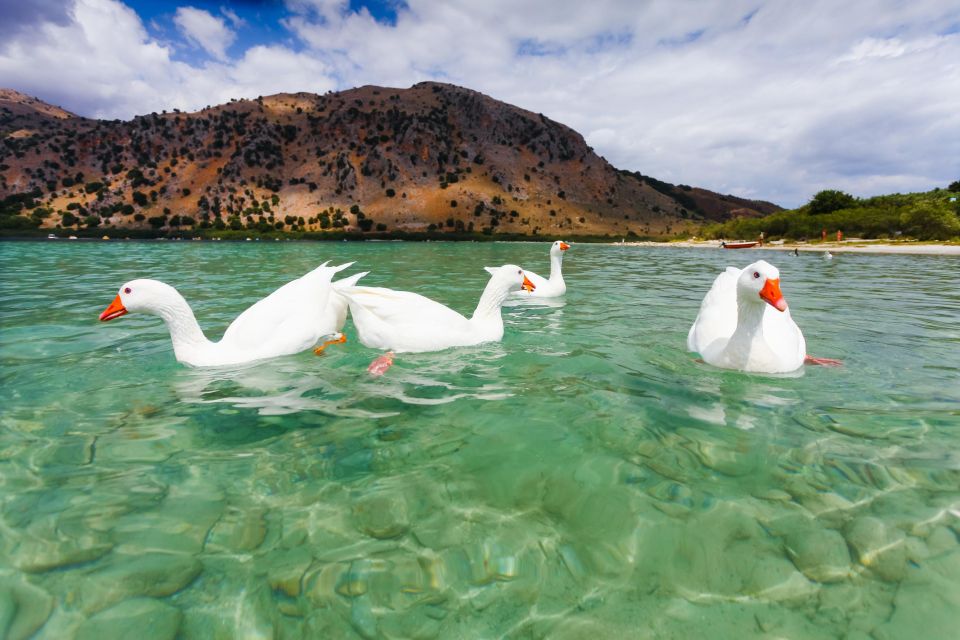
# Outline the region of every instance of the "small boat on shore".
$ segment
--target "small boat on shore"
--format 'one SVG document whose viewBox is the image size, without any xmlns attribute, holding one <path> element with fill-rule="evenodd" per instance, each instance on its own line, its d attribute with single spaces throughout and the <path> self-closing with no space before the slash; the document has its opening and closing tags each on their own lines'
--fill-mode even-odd
<svg viewBox="0 0 960 640">
<path fill-rule="evenodd" d="M 762 244 L 758 241 L 754 241 L 752 242 L 721 242 L 721 247 L 727 249 L 740 249 L 751 248 L 760 244 Z"/>
</svg>

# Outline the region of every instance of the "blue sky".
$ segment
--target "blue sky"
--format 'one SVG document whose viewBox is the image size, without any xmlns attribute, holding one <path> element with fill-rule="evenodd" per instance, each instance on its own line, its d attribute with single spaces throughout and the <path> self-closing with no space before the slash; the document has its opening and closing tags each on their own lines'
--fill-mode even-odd
<svg viewBox="0 0 960 640">
<path fill-rule="evenodd" d="M 180 5 L 164 0 L 145 0 L 125 3 L 137 12 L 152 36 L 159 39 L 168 39 L 176 44 L 176 58 L 196 64 L 201 63 L 206 53 L 203 48 L 186 40 L 181 30 L 173 20 L 179 6 L 197 8 L 225 21 L 237 38 L 226 52 L 232 56 L 242 55 L 244 51 L 255 45 L 268 45 L 278 42 L 285 42 L 293 47 L 298 44 L 290 35 L 280 22 L 288 13 L 283 3 L 271 1 L 228 2 L 187 2 Z"/>
<path fill-rule="evenodd" d="M 960 4 L 931 0 L 861 0 L 857 2 L 758 0 L 377 0 L 246 0 L 241 2 L 128 0 L 0 0 L 0 86 L 16 89 L 89 117 L 120 118 L 172 108 L 193 110 L 239 98 L 299 91 L 323 92 L 367 84 L 406 87 L 425 79 L 451 82 L 545 115 L 577 129 L 612 164 L 667 180 L 792 206 L 801 204 L 822 188 L 839 188 L 859 196 L 930 189 L 960 177 Z"/>
</svg>

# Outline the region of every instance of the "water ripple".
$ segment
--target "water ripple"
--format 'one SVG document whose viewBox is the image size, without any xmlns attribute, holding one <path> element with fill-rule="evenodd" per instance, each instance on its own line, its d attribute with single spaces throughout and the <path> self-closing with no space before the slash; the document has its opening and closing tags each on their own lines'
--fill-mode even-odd
<svg viewBox="0 0 960 640">
<path fill-rule="evenodd" d="M 504 342 L 431 354 L 401 354 L 387 375 L 373 379 L 365 368 L 379 353 L 351 340 L 317 357 L 309 352 L 247 366 L 190 370 L 175 363 L 168 337 L 158 319 L 133 314 L 104 325 L 96 317 L 126 279 L 156 277 L 179 287 L 213 339 L 246 305 L 323 261 L 356 261 L 368 284 L 415 290 L 470 314 L 488 277 L 479 266 L 512 262 L 546 273 L 545 244 L 263 243 L 0 243 L 0 407 L 0 567 L 17 597 L 50 598 L 52 614 L 38 637 L 70 637 L 84 620 L 120 602 L 158 598 L 179 617 L 182 637 L 632 637 L 640 627 L 666 637 L 744 637 L 744 628 L 782 637 L 900 636 L 905 629 L 938 629 L 955 619 L 960 551 L 960 358 L 960 282 L 955 258 L 845 255 L 832 262 L 770 253 L 575 245 L 564 259 L 568 293 L 562 300 L 513 300 L 504 308 Z M 785 294 L 814 354 L 845 360 L 842 369 L 812 368 L 782 377 L 715 370 L 684 351 L 686 331 L 715 275 L 734 259 L 737 267 L 762 257 L 778 264 Z"/>
</svg>

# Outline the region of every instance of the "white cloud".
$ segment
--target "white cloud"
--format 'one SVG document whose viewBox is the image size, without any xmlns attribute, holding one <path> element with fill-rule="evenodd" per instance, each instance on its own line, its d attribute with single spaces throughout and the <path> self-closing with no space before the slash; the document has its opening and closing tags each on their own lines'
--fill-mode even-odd
<svg viewBox="0 0 960 640">
<path fill-rule="evenodd" d="M 664 179 L 796 206 L 821 188 L 840 188 L 858 195 L 933 188 L 960 178 L 960 109 L 960 34 L 943 26 L 960 24 L 960 11 L 937 0 L 785 3 L 772 0 L 731 0 L 721 3 L 636 2 L 629 0 L 448 1 L 412 0 L 397 7 L 395 23 L 378 22 L 368 11 L 350 12 L 346 0 L 287 0 L 291 13 L 283 23 L 298 42 L 256 46 L 231 59 L 226 53 L 235 36 L 223 19 L 193 8 L 206 19 L 179 26 L 215 59 L 191 65 L 175 60 L 170 46 L 150 38 L 136 14 L 116 0 L 77 0 L 70 20 L 43 21 L 0 42 L 0 85 L 21 89 L 89 116 L 119 117 L 175 107 L 188 109 L 282 91 L 323 91 L 367 84 L 403 87 L 429 78 L 456 83 L 548 116 L 584 133 L 596 150 L 615 165 Z"/>
<path fill-rule="evenodd" d="M 222 6 L 220 9 L 221 13 L 228 19 L 233 27 L 238 29 L 247 25 L 246 21 L 228 7 Z"/>
<path fill-rule="evenodd" d="M 72 8 L 71 19 L 64 24 L 46 22 L 20 37 L 0 41 L 0 86 L 15 88 L 85 116 L 113 119 L 175 108 L 191 110 L 226 102 L 235 97 L 252 97 L 279 92 L 308 91 L 323 92 L 337 87 L 324 63 L 315 56 L 296 52 L 285 46 L 252 47 L 239 59 L 196 66 L 175 60 L 172 48 L 151 38 L 137 14 L 116 0 L 77 0 Z"/>
<path fill-rule="evenodd" d="M 191 7 L 179 7 L 174 14 L 173 21 L 187 39 L 203 49 L 212 56 L 222 61 L 227 58 L 226 49 L 234 42 L 236 35 L 226 24 L 225 19 L 214 16 L 207 11 Z"/>
<path fill-rule="evenodd" d="M 852 62 L 858 62 L 872 58 L 896 58 L 909 53 L 919 52 L 939 46 L 942 42 L 942 38 L 938 36 L 923 38 L 919 38 L 909 42 L 905 42 L 896 37 L 887 39 L 868 37 L 858 42 L 845 54 L 838 59 L 837 63 Z"/>
<path fill-rule="evenodd" d="M 288 20 L 288 27 L 313 50 L 326 52 L 343 86 L 368 83 L 404 86 L 428 77 L 455 82 L 551 117 L 589 135 L 587 141 L 614 164 L 661 178 L 791 205 L 800 204 L 821 188 L 842 188 L 860 195 L 903 189 L 908 181 L 915 190 L 942 185 L 960 176 L 960 166 L 946 149 L 960 137 L 960 124 L 952 113 L 960 100 L 959 34 L 935 35 L 940 25 L 960 22 L 960 10 L 949 10 L 934 0 L 907 4 L 885 0 L 842 7 L 826 0 L 806 4 L 742 1 L 691 4 L 597 0 L 591 3 L 546 1 L 527 3 L 411 0 L 393 25 L 378 23 L 366 13 L 346 13 L 341 2 L 326 3 L 321 18 L 306 10 Z M 925 105 L 922 117 L 907 102 Z M 837 65 L 846 56 L 857 65 Z"/>
</svg>

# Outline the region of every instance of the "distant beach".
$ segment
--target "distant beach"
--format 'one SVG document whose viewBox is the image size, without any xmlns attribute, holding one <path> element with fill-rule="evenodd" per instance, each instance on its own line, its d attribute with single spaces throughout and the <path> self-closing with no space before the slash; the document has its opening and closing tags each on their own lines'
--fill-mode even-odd
<svg viewBox="0 0 960 640">
<path fill-rule="evenodd" d="M 924 242 L 892 242 L 876 240 L 851 239 L 847 241 L 838 242 L 800 243 L 785 243 L 780 244 L 766 243 L 751 248 L 767 250 L 810 252 L 856 253 L 960 256 L 960 245 Z M 671 242 L 656 242 L 648 241 L 613 243 L 622 246 L 640 246 L 686 248 L 720 248 L 720 241 L 687 240 Z"/>
</svg>

